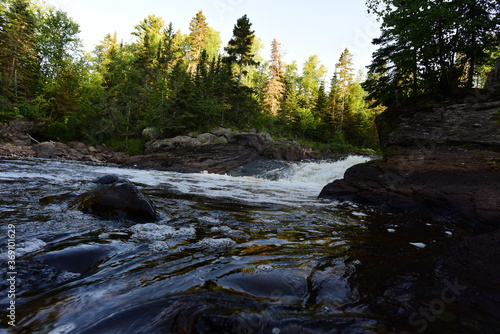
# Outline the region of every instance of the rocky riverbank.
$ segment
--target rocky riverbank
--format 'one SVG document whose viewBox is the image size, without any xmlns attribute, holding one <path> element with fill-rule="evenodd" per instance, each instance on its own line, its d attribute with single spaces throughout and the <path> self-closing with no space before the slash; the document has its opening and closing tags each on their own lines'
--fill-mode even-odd
<svg viewBox="0 0 500 334">
<path fill-rule="evenodd" d="M 384 159 L 367 164 L 354 166 L 345 173 L 344 179 L 336 181 L 326 186 L 319 197 L 345 201 L 351 201 L 386 207 L 409 213 L 415 213 L 430 216 L 436 219 L 462 220 L 477 228 L 500 227 L 500 97 L 491 93 L 478 92 L 476 96 L 440 102 L 429 100 L 414 100 L 403 106 L 391 108 L 378 117 L 377 123 Z"/>
<path fill-rule="evenodd" d="M 99 163 L 109 163 L 122 164 L 130 158 L 125 154 L 108 148 L 104 145 L 92 146 L 88 146 L 81 142 L 70 142 L 66 144 L 58 142 L 49 142 L 34 143 L 33 145 L 15 145 L 11 143 L 0 143 L 0 156 L 25 157 L 31 157 L 66 160 L 85 161 Z"/>
<path fill-rule="evenodd" d="M 290 161 L 298 161 L 304 158 L 313 156 L 313 150 L 303 147 L 296 142 L 283 139 L 274 140 L 267 132 L 235 132 L 230 129 L 219 128 L 203 134 L 163 139 L 153 139 L 146 144 L 146 155 L 133 157 L 123 165 L 147 169 L 152 169 L 185 172 L 199 172 L 206 171 L 212 173 L 224 173 L 234 168 L 258 159 L 270 159 Z"/>
<path fill-rule="evenodd" d="M 215 129 L 210 132 L 197 135 L 178 136 L 173 138 L 159 138 L 156 130 L 151 128 L 145 130 L 143 136 L 150 140 L 146 143 L 145 154 L 137 156 L 128 156 L 122 152 L 111 149 L 104 145 L 88 146 L 81 142 L 72 142 L 64 143 L 51 141 L 45 142 L 39 142 L 31 136 L 41 128 L 43 124 L 18 119 L 1 125 L 0 130 L 0 137 L 3 141 L 0 145 L 0 156 L 32 157 L 95 162 L 100 163 L 113 163 L 129 167 L 184 172 L 197 172 L 224 173 L 234 168 L 258 159 L 269 159 L 289 161 L 297 161 L 307 158 L 316 158 L 325 155 L 310 148 L 301 146 L 297 142 L 284 139 L 273 139 L 269 133 L 253 131 L 249 132 L 237 132 L 230 129 L 222 128 Z"/>
</svg>

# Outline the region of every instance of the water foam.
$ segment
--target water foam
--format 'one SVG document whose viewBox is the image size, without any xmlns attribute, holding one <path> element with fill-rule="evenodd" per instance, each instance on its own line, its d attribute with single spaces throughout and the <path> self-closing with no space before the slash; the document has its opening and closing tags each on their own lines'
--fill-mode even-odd
<svg viewBox="0 0 500 334">
<path fill-rule="evenodd" d="M 69 162 L 54 162 L 47 164 L 42 161 L 23 161 L 23 164 L 14 165 L 14 172 L 8 168 L 0 171 L 0 178 L 14 178 L 14 173 L 28 177 L 43 177 L 51 182 L 66 184 L 77 180 L 80 185 L 85 183 L 89 177 L 94 178 L 113 173 L 128 179 L 141 187 L 163 188 L 165 191 L 233 201 L 239 201 L 256 205 L 269 204 L 275 204 L 289 206 L 316 205 L 326 205 L 317 199 L 322 187 L 336 179 L 340 179 L 350 166 L 370 160 L 367 156 L 350 156 L 343 160 L 336 161 L 291 163 L 281 162 L 275 170 L 271 171 L 273 175 L 273 180 L 266 179 L 265 175 L 237 176 L 198 173 L 186 174 L 172 172 L 149 170 L 143 170 Z M 44 172 L 39 174 L 36 171 L 43 165 Z M 68 167 L 73 172 L 67 173 Z M 268 170 L 262 174 L 269 174 Z"/>
<path fill-rule="evenodd" d="M 212 249 L 228 249 L 232 248 L 236 245 L 235 241 L 229 238 L 205 238 L 197 243 L 196 245 Z"/>
<path fill-rule="evenodd" d="M 294 182 L 299 182 L 311 184 L 318 184 L 323 186 L 337 179 L 341 179 L 348 168 L 354 165 L 364 163 L 372 159 L 365 156 L 350 156 L 342 160 L 336 161 L 312 162 L 306 162 L 292 165 L 292 170 L 284 175 L 283 180 Z"/>
<path fill-rule="evenodd" d="M 175 238 L 190 237 L 195 235 L 196 231 L 193 227 L 181 228 L 176 228 L 166 225 L 160 225 L 152 223 L 148 223 L 146 224 L 138 224 L 131 227 L 130 230 L 135 233 L 131 237 L 139 240 L 152 241 L 161 241 L 165 240 L 169 238 Z"/>
</svg>

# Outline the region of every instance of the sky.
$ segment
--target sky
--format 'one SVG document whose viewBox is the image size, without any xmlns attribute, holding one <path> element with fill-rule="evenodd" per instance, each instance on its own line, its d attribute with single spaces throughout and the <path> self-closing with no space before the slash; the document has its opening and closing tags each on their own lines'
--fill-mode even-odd
<svg viewBox="0 0 500 334">
<path fill-rule="evenodd" d="M 136 25 L 149 15 L 154 14 L 162 17 L 167 24 L 172 22 L 175 30 L 180 30 L 184 33 L 189 33 L 189 23 L 198 11 L 202 10 L 210 26 L 220 32 L 224 47 L 232 37 L 232 32 L 238 18 L 246 14 L 250 21 L 257 37 L 261 39 L 264 46 L 261 56 L 267 61 L 270 57 L 272 39 L 277 39 L 281 44 L 285 63 L 296 61 L 300 68 L 311 55 L 318 55 L 319 59 L 328 69 L 328 77 L 324 80 L 330 80 L 342 51 L 347 47 L 353 55 L 354 69 L 366 71 L 366 66 L 370 64 L 372 52 L 376 49 L 371 43 L 372 39 L 379 36 L 379 25 L 374 16 L 367 13 L 365 0 L 243 0 L 117 0 L 48 0 L 47 2 L 64 11 L 80 25 L 80 36 L 87 51 L 91 51 L 109 33 L 117 32 L 119 41 L 129 42 L 133 39 L 131 33 Z"/>
</svg>

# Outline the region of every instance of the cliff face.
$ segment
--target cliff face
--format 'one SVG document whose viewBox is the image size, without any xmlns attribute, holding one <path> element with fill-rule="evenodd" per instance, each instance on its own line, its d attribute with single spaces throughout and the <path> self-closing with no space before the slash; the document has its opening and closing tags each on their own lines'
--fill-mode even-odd
<svg viewBox="0 0 500 334">
<path fill-rule="evenodd" d="M 352 167 L 345 174 L 344 179 L 336 181 L 326 186 L 319 197 L 343 201 L 351 201 L 384 206 L 406 212 L 429 215 L 437 219 L 461 219 L 475 226 L 500 226 L 500 97 L 491 93 L 479 93 L 475 96 L 469 96 L 462 100 L 451 100 L 438 103 L 434 101 L 415 100 L 403 107 L 391 108 L 378 117 L 377 123 L 384 159 L 377 161 Z"/>
</svg>

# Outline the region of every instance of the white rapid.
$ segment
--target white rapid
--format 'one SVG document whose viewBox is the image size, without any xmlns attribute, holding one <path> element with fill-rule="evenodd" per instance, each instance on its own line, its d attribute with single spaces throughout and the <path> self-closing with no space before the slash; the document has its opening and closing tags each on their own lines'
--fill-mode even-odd
<svg viewBox="0 0 500 334">
<path fill-rule="evenodd" d="M 95 172 L 109 173 L 111 172 L 127 178 L 134 182 L 148 186 L 165 188 L 173 192 L 213 198 L 221 198 L 258 205 L 265 204 L 276 204 L 288 206 L 306 205 L 319 205 L 324 203 L 316 198 L 324 186 L 334 180 L 342 178 L 345 170 L 354 165 L 368 161 L 370 158 L 363 156 L 350 156 L 345 159 L 337 161 L 291 163 L 274 172 L 276 180 L 269 180 L 264 177 L 272 171 L 266 171 L 263 175 L 245 176 L 234 176 L 204 173 L 190 174 L 182 174 L 169 172 L 136 170 L 132 169 L 112 168 L 107 167 L 94 169 Z"/>
<path fill-rule="evenodd" d="M 265 170 L 258 174 L 250 176 L 234 176 L 204 173 L 188 174 L 151 170 L 142 170 L 101 165 L 95 165 L 70 162 L 59 162 L 47 160 L 38 160 L 26 161 L 21 165 L 13 161 L 10 167 L 8 162 L 4 162 L 3 169 L 0 173 L 0 180 L 24 178 L 28 179 L 37 178 L 45 179 L 49 183 L 63 184 L 78 183 L 85 187 L 92 178 L 113 173 L 126 178 L 142 187 L 157 188 L 179 194 L 217 198 L 257 205 L 266 204 L 276 204 L 288 206 L 306 205 L 319 205 L 324 203 L 316 198 L 323 187 L 334 180 L 342 178 L 345 170 L 354 165 L 368 161 L 370 157 L 360 156 L 350 156 L 342 160 L 336 161 L 285 163 L 275 170 Z M 269 174 L 273 174 L 273 180 L 268 179 Z"/>
</svg>

